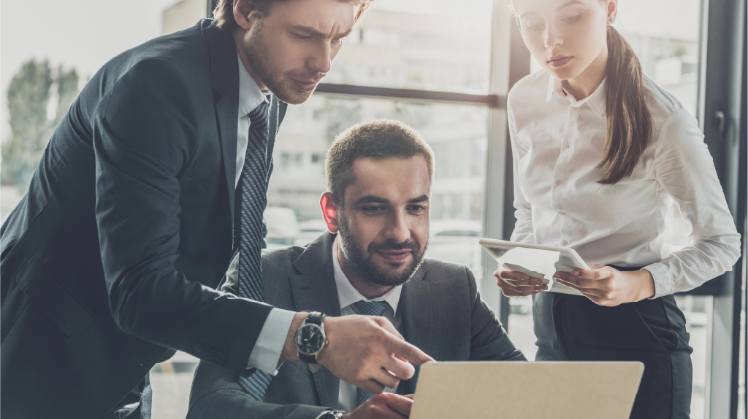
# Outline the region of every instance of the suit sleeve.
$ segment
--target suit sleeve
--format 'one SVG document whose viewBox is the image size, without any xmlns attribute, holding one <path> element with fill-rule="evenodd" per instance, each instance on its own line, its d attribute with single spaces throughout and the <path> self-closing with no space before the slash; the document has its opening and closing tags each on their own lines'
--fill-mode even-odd
<svg viewBox="0 0 748 419">
<path fill-rule="evenodd" d="M 320 413 L 330 409 L 326 407 L 298 404 L 290 404 L 286 405 L 267 403 L 257 400 L 242 389 L 238 382 L 238 376 L 226 370 L 210 364 L 201 363 L 196 371 L 190 395 L 187 419 L 245 419 L 249 418 L 262 419 L 315 419 Z"/>
<path fill-rule="evenodd" d="M 519 349 L 514 346 L 502 325 L 496 317 L 494 312 L 482 299 L 477 291 L 477 286 L 472 273 L 468 268 L 464 268 L 466 272 L 472 303 L 471 326 L 471 351 L 470 360 L 492 360 L 527 361 Z"/>
<path fill-rule="evenodd" d="M 250 354 L 271 306 L 210 289 L 197 282 L 188 281 L 184 273 L 174 269 L 179 254 L 180 230 L 179 177 L 197 142 L 197 121 L 206 115 L 197 115 L 190 83 L 174 65 L 162 59 L 149 59 L 138 63 L 118 80 L 97 109 L 94 121 L 94 148 L 96 163 L 96 215 L 101 253 L 110 308 L 116 322 L 123 331 L 162 346 L 184 351 L 237 372 L 245 372 Z"/>
</svg>

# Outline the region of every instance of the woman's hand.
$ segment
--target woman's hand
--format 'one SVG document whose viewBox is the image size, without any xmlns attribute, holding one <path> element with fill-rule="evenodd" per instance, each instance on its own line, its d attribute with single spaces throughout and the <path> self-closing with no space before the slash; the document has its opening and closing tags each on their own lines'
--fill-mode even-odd
<svg viewBox="0 0 748 419">
<path fill-rule="evenodd" d="M 516 297 L 534 295 L 549 288 L 543 283 L 542 279 L 529 277 L 527 274 L 521 272 L 513 271 L 500 267 L 494 274 L 497 279 L 497 284 L 501 289 L 504 295 L 508 297 Z"/>
<path fill-rule="evenodd" d="M 635 302 L 654 296 L 655 292 L 654 283 L 651 273 L 645 270 L 631 271 L 619 271 L 611 267 L 602 265 L 591 265 L 591 270 L 577 269 L 570 273 L 557 271 L 554 275 L 555 280 L 562 284 L 579 291 L 592 301 L 601 306 L 616 306 L 624 303 Z"/>
</svg>

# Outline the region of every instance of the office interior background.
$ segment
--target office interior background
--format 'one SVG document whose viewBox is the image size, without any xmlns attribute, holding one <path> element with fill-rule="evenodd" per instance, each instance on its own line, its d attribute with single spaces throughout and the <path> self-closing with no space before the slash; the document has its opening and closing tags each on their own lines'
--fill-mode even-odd
<svg viewBox="0 0 748 419">
<path fill-rule="evenodd" d="M 432 201 L 430 245 L 427 256 L 467 265 L 474 272 L 484 299 L 496 310 L 515 344 L 532 360 L 535 354 L 530 298 L 503 298 L 491 275 L 497 265 L 477 244 L 478 237 L 509 238 L 513 225 L 511 156 L 508 147 L 505 96 L 515 81 L 540 68 L 527 51 L 508 9 L 509 0 L 377 0 L 346 41 L 330 72 L 307 103 L 290 107 L 276 142 L 266 217 L 269 247 L 306 244 L 325 231 L 318 202 L 325 189 L 324 156 L 335 135 L 354 123 L 377 118 L 395 118 L 415 127 L 432 146 L 437 159 Z M 24 195 L 33 170 L 54 127 L 89 78 L 110 58 L 151 38 L 192 26 L 212 10 L 211 0 L 40 0 L 32 2 L 3 1 L 1 13 L 2 153 L 0 216 L 3 221 Z M 746 0 L 620 0 L 617 27 L 636 51 L 646 75 L 675 96 L 701 124 L 739 231 L 746 236 Z M 733 271 L 675 299 L 687 316 L 694 368 L 692 419 L 746 418 L 746 274 L 743 256 Z M 190 386 L 197 359 L 180 352 L 151 371 L 154 394 L 154 419 L 184 418 Z M 689 226 L 675 206 L 669 218 L 667 241 L 674 249 L 688 245 Z"/>
</svg>

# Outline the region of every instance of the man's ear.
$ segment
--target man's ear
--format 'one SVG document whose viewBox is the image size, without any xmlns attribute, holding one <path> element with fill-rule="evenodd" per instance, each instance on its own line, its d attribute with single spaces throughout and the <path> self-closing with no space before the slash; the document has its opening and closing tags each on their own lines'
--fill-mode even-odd
<svg viewBox="0 0 748 419">
<path fill-rule="evenodd" d="M 325 192 L 320 199 L 320 203 L 322 211 L 323 217 L 329 231 L 334 234 L 338 233 L 339 227 L 337 217 L 337 212 L 338 206 L 336 201 L 331 192 Z"/>
<path fill-rule="evenodd" d="M 251 27 L 257 20 L 257 15 L 249 4 L 242 0 L 233 0 L 233 12 L 234 18 L 238 26 L 244 30 L 244 31 L 248 31 Z"/>
</svg>

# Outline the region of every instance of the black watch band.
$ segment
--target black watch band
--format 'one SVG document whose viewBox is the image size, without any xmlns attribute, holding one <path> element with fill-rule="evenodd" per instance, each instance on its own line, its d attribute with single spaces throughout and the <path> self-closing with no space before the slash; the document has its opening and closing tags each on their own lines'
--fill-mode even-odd
<svg viewBox="0 0 748 419">
<path fill-rule="evenodd" d="M 310 312 L 309 316 L 305 320 L 302 325 L 302 327 L 307 324 L 314 324 L 318 326 L 323 326 L 323 320 L 326 315 L 320 312 Z M 309 355 L 299 352 L 299 359 L 304 362 L 310 364 L 317 364 L 316 355 Z"/>
<path fill-rule="evenodd" d="M 340 419 L 345 413 L 346 412 L 335 410 L 328 410 L 323 412 L 315 419 Z"/>
<path fill-rule="evenodd" d="M 321 327 L 324 317 L 327 316 L 323 313 L 319 312 L 310 312 L 309 316 L 307 318 L 304 323 L 310 323 L 315 324 Z"/>
</svg>

